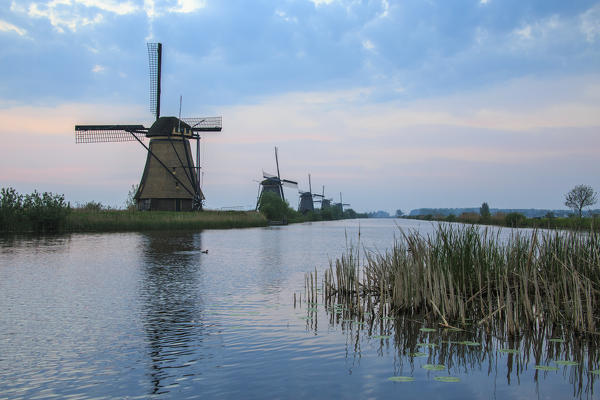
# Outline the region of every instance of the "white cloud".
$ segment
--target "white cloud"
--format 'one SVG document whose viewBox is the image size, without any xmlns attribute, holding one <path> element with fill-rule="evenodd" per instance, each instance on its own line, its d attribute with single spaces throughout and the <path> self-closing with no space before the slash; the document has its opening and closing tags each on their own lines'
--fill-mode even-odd
<svg viewBox="0 0 600 400">
<path fill-rule="evenodd" d="M 369 50 L 374 50 L 375 48 L 375 46 L 372 41 L 366 39 L 362 41 L 362 45 L 364 49 Z"/>
<path fill-rule="evenodd" d="M 14 32 L 20 36 L 22 36 L 26 35 L 27 31 L 12 24 L 2 20 L 0 20 L 0 31 L 5 32 Z"/>
<path fill-rule="evenodd" d="M 276 10 L 275 13 L 277 16 L 287 22 L 290 22 L 297 23 L 298 21 L 296 17 L 291 17 L 285 12 L 281 10 Z"/>
<path fill-rule="evenodd" d="M 92 72 L 96 73 L 100 73 L 105 71 L 105 67 L 101 65 L 97 64 L 92 68 Z"/>
<path fill-rule="evenodd" d="M 100 0 L 73 0 L 74 2 L 85 6 L 89 8 L 97 8 L 101 10 L 119 15 L 125 15 L 134 13 L 138 11 L 139 7 L 133 3 L 129 1 Z"/>
<path fill-rule="evenodd" d="M 600 3 L 585 12 L 580 16 L 581 23 L 580 24 L 580 28 L 582 32 L 585 36 L 587 41 L 591 43 L 595 42 L 596 37 L 600 35 Z"/>
<path fill-rule="evenodd" d="M 318 7 L 322 5 L 327 5 L 331 4 L 336 0 L 309 0 L 317 7 Z"/>
<path fill-rule="evenodd" d="M 177 5 L 168 9 L 168 12 L 179 13 L 192 13 L 198 11 L 206 6 L 206 0 L 177 0 Z"/>
<path fill-rule="evenodd" d="M 67 29 L 73 32 L 84 26 L 97 24 L 103 21 L 103 14 L 97 13 L 92 17 L 85 16 L 78 12 L 72 5 L 71 0 L 54 0 L 44 5 L 39 5 L 35 3 L 30 4 L 27 10 L 28 16 L 32 18 L 47 18 L 51 24 L 58 32 L 63 33 Z"/>
</svg>

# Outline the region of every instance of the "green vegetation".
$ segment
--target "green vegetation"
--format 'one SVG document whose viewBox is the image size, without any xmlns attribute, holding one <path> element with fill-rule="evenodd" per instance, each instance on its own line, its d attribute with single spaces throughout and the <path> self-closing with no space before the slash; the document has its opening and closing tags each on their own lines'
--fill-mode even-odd
<svg viewBox="0 0 600 400">
<path fill-rule="evenodd" d="M 0 189 L 0 231 L 22 231 L 45 232 L 55 232 L 63 229 L 68 216 L 71 212 L 71 208 L 64 200 L 64 196 L 47 192 L 39 193 L 36 191 L 30 194 L 20 195 L 12 187 Z"/>
<path fill-rule="evenodd" d="M 111 210 L 89 211 L 85 209 L 74 209 L 67 219 L 65 225 L 65 231 L 72 232 L 128 231 L 161 230 L 189 230 L 212 229 L 222 229 L 267 226 L 267 220 L 262 214 L 252 211 L 248 212 L 242 211 L 212 211 L 208 210 L 197 212 L 139 211 L 117 210 Z"/>
<path fill-rule="evenodd" d="M 313 221 L 324 221 L 344 219 L 362 218 L 366 218 L 367 214 L 360 214 L 351 209 L 347 209 L 342 211 L 341 207 L 334 206 L 322 209 L 315 209 L 314 211 L 303 214 L 291 208 L 288 202 L 281 199 L 276 193 L 270 192 L 265 192 L 260 197 L 258 209 L 269 221 L 287 223 L 287 222 L 294 223 Z"/>
<path fill-rule="evenodd" d="M 97 202 L 92 201 L 74 208 L 64 201 L 64 196 L 45 192 L 40 194 L 36 190 L 31 194 L 21 195 L 11 188 L 2 188 L 0 194 L 0 232 L 92 232 L 115 231 L 156 230 L 190 230 L 235 228 L 267 226 L 267 219 L 259 212 L 227 211 L 177 212 L 148 212 L 132 210 L 112 210 Z"/>
<path fill-rule="evenodd" d="M 326 301 L 339 303 L 351 301 L 355 309 L 373 312 L 375 305 L 396 315 L 433 315 L 442 326 L 449 327 L 460 325 L 464 327 L 473 324 L 488 326 L 498 321 L 510 335 L 545 325 L 553 326 L 564 325 L 577 333 L 597 333 L 600 313 L 600 232 L 532 232 L 530 236 L 516 232 L 506 241 L 500 241 L 497 235 L 475 226 L 440 225 L 432 235 L 424 237 L 414 232 L 403 235 L 390 250 L 384 253 L 367 253 L 365 264 L 360 268 L 358 249 L 351 248 L 325 272 L 324 291 Z M 479 344 L 475 342 L 464 342 L 468 346 Z"/>
<path fill-rule="evenodd" d="M 529 218 L 522 214 L 516 212 L 506 213 L 497 213 L 486 217 L 474 212 L 465 212 L 458 216 L 451 214 L 447 216 L 437 215 L 422 215 L 405 217 L 403 218 L 431 221 L 456 222 L 471 224 L 494 225 L 515 228 L 563 229 L 574 230 L 592 230 L 600 228 L 600 215 L 594 215 L 590 217 L 582 218 L 578 218 L 574 215 L 567 217 L 558 218 L 551 213 L 547 213 L 545 217 Z"/>
<path fill-rule="evenodd" d="M 597 194 L 591 186 L 585 185 L 578 185 L 571 189 L 565 196 L 565 205 L 570 208 L 574 210 L 581 219 L 582 213 L 585 207 L 590 207 L 597 203 Z"/>
</svg>

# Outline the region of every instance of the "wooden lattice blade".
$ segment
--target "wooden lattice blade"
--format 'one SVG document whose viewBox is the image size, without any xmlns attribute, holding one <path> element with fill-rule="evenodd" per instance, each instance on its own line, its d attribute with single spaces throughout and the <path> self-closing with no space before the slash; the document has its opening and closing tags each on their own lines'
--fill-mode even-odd
<svg viewBox="0 0 600 400">
<path fill-rule="evenodd" d="M 88 143 L 111 142 L 122 142 L 142 140 L 145 139 L 147 128 L 141 125 L 75 125 L 75 135 L 76 143 Z"/>
<path fill-rule="evenodd" d="M 194 132 L 208 131 L 215 132 L 220 132 L 222 129 L 222 117 L 209 117 L 187 118 L 181 118 L 181 120 L 191 126 Z"/>
</svg>

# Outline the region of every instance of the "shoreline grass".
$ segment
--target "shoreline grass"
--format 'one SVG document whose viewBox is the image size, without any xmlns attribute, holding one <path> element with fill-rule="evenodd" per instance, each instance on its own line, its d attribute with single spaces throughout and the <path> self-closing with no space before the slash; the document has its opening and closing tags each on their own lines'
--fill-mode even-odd
<svg viewBox="0 0 600 400">
<path fill-rule="evenodd" d="M 441 326 L 465 326 L 470 323 L 485 326 L 501 323 L 510 335 L 545 325 L 565 325 L 576 333 L 597 335 L 600 316 L 600 234 L 593 232 L 534 232 L 527 234 L 516 232 L 506 241 L 500 241 L 498 234 L 475 226 L 458 227 L 439 225 L 434 233 L 425 237 L 415 232 L 404 233 L 391 249 L 383 253 L 366 252 L 364 265 L 360 266 L 359 247 L 352 248 L 330 265 L 325 274 L 322 291 L 327 302 L 351 302 L 358 311 L 376 308 L 397 315 L 428 315 L 436 319 Z"/>
<path fill-rule="evenodd" d="M 215 211 L 209 210 L 198 212 L 178 212 L 156 211 L 149 212 L 121 210 L 87 211 L 74 210 L 67 217 L 63 231 L 70 232 L 140 231 L 147 230 L 190 230 L 242 228 L 267 226 L 267 220 L 262 214 L 252 211 Z"/>
</svg>

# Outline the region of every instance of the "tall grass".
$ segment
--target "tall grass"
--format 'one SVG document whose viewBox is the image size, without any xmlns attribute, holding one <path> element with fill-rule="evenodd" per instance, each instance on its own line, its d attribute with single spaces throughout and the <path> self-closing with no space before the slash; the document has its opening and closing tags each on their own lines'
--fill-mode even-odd
<svg viewBox="0 0 600 400">
<path fill-rule="evenodd" d="M 506 331 L 512 334 L 542 324 L 567 324 L 577 332 L 596 333 L 600 314 L 600 233 L 534 232 L 530 234 L 515 233 L 506 241 L 499 240 L 498 233 L 472 226 L 439 225 L 434 233 L 426 237 L 414 232 L 406 233 L 385 253 L 367 253 L 364 265 L 359 267 L 358 248 L 350 248 L 347 253 L 330 265 L 324 279 L 325 297 L 354 297 L 359 305 L 365 299 L 378 304 L 380 309 L 388 308 L 395 313 L 435 315 L 443 326 L 474 324 L 484 325 L 500 321 L 504 324 Z"/>
<path fill-rule="evenodd" d="M 211 229 L 221 229 L 266 226 L 267 222 L 266 218 L 258 212 L 230 211 L 175 212 L 157 211 L 149 212 L 114 210 L 93 211 L 75 210 L 66 218 L 65 230 L 71 232 L 156 230 L 188 230 Z"/>
</svg>

